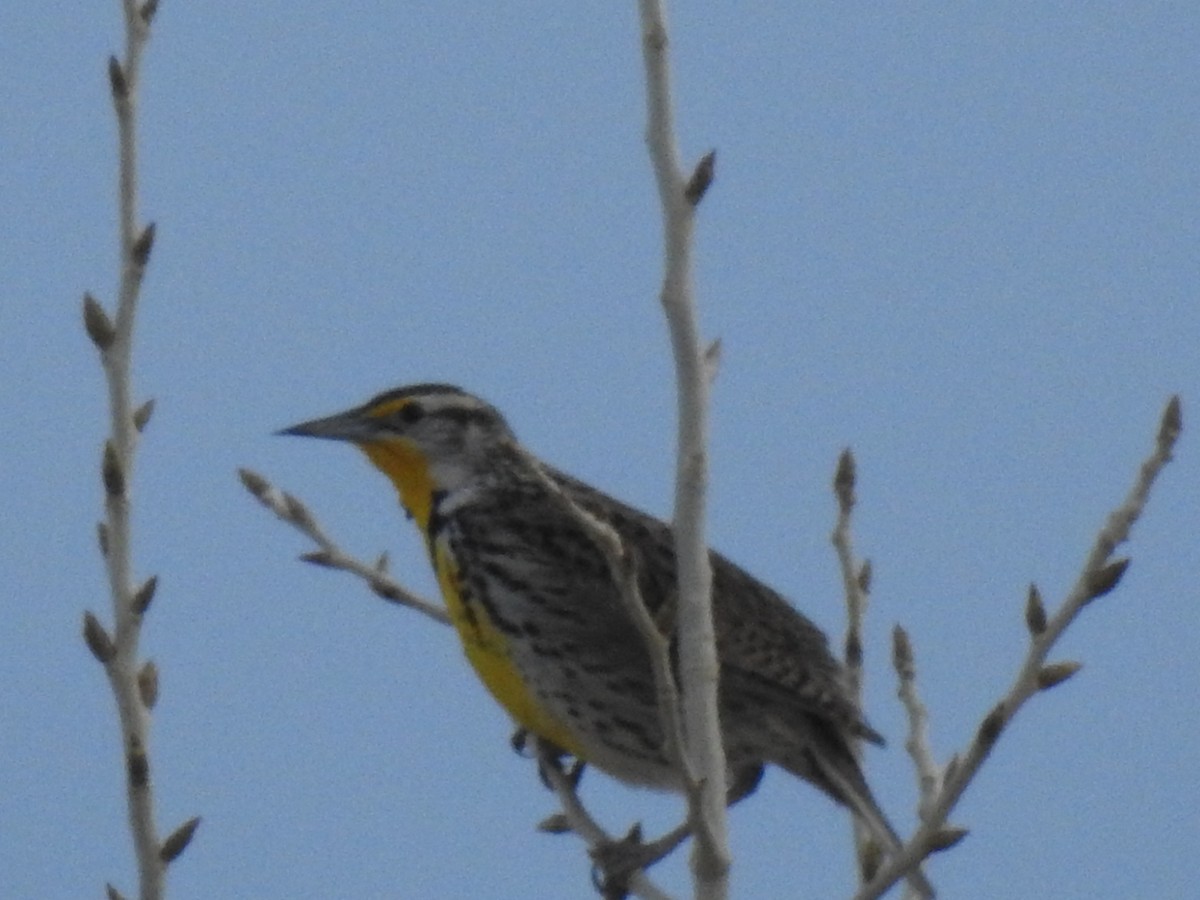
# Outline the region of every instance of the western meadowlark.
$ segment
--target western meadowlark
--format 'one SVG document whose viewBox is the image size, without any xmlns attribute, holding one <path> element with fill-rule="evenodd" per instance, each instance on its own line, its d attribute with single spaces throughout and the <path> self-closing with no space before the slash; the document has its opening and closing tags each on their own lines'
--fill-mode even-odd
<svg viewBox="0 0 1200 900">
<path fill-rule="evenodd" d="M 680 777 L 666 759 L 649 653 L 622 603 L 604 556 L 567 506 L 567 499 L 614 528 L 635 558 L 642 596 L 651 614 L 669 617 L 676 577 L 672 532 L 669 526 L 537 460 L 521 446 L 497 409 L 453 385 L 419 384 L 388 391 L 349 411 L 296 425 L 280 433 L 352 442 L 393 482 L 403 506 L 422 533 L 447 607 L 467 656 L 483 683 L 521 728 L 625 782 L 677 790 Z M 855 756 L 854 741 L 883 742 L 867 723 L 847 689 L 843 667 L 830 653 L 825 635 L 776 592 L 715 552 L 711 553 L 714 628 L 720 665 L 719 710 L 731 785 L 752 789 L 766 764 L 774 764 L 811 783 L 854 813 L 888 851 L 900 843 L 872 796 Z"/>
</svg>

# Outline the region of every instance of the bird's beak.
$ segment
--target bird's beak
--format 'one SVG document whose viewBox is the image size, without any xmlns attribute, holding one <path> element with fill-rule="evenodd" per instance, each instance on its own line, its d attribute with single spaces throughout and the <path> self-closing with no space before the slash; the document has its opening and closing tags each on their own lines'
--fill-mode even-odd
<svg viewBox="0 0 1200 900">
<path fill-rule="evenodd" d="M 363 415 L 359 408 L 346 412 L 304 422 L 276 432 L 277 435 L 286 435 L 303 436 L 359 443 L 368 442 L 378 437 L 377 425 L 372 419 Z"/>
</svg>

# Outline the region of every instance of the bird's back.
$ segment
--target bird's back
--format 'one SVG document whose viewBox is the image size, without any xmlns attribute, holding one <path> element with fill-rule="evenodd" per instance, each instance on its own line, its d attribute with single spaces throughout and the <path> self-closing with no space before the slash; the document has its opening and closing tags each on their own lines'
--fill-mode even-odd
<svg viewBox="0 0 1200 900">
<path fill-rule="evenodd" d="M 763 701 L 832 721 L 855 736 L 881 744 L 881 736 L 867 725 L 850 696 L 843 666 L 831 654 L 825 634 L 780 594 L 716 551 L 710 551 L 714 627 L 722 679 L 733 678 L 740 684 L 755 685 Z M 637 555 L 642 594 L 652 614 L 662 615 L 660 607 L 672 599 L 677 579 L 673 533 L 669 525 L 564 473 L 547 467 L 548 473 L 568 497 L 594 515 L 609 523 Z"/>
</svg>

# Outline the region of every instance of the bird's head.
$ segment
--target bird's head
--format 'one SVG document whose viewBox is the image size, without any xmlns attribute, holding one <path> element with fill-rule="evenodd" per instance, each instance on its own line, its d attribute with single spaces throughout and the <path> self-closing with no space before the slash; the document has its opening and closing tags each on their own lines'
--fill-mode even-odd
<svg viewBox="0 0 1200 900">
<path fill-rule="evenodd" d="M 489 471 L 500 448 L 512 446 L 514 438 L 506 422 L 494 407 L 456 387 L 442 384 L 419 384 L 386 391 L 358 407 L 330 416 L 305 422 L 283 430 L 278 433 L 351 442 L 362 450 L 376 467 L 393 481 L 406 508 L 423 528 L 427 528 L 434 492 L 453 492 Z"/>
</svg>

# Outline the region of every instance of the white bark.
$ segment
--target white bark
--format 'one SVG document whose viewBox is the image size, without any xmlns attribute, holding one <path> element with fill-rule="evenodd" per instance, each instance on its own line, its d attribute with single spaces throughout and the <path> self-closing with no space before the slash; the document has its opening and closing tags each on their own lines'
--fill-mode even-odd
<svg viewBox="0 0 1200 900">
<path fill-rule="evenodd" d="M 725 757 L 721 740 L 717 695 L 719 673 L 711 608 L 711 578 L 705 526 L 709 376 L 706 353 L 699 336 L 692 279 L 692 247 L 696 204 L 711 178 L 712 156 L 707 157 L 692 176 L 684 178 L 674 132 L 665 5 L 661 0 L 640 0 L 639 5 L 647 97 L 647 142 L 662 205 L 665 261 L 661 298 L 671 337 L 678 387 L 678 446 L 674 523 L 679 594 L 677 628 L 679 672 L 688 767 L 695 775 L 700 790 L 689 796 L 689 815 L 697 836 L 691 861 L 696 897 L 714 900 L 728 896 L 730 858 L 726 817 Z"/>
</svg>

